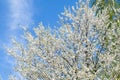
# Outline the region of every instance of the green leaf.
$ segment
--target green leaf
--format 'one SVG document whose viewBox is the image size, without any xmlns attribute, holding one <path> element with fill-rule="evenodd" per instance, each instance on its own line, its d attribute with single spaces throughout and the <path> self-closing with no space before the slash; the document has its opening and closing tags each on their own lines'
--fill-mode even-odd
<svg viewBox="0 0 120 80">
<path fill-rule="evenodd" d="M 109 30 L 111 27 L 111 23 L 109 23 L 108 28 Z"/>
</svg>

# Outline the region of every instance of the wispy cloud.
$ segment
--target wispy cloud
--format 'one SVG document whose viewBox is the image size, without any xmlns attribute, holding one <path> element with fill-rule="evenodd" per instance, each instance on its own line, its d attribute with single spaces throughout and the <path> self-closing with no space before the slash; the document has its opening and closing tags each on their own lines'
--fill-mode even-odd
<svg viewBox="0 0 120 80">
<path fill-rule="evenodd" d="M 6 20 L 7 28 L 10 30 L 7 30 L 6 34 L 8 35 L 6 36 L 5 37 L 3 42 L 0 41 L 0 44 L 2 44 L 2 46 L 0 46 L 0 50 L 3 50 L 0 52 L 4 54 L 0 54 L 3 56 L 2 59 L 3 63 L 2 61 L 3 65 L 2 63 L 3 68 L 2 66 L 1 71 L 8 72 L 6 76 L 8 76 L 8 73 L 12 71 L 10 70 L 14 70 L 12 68 L 15 64 L 15 62 L 13 58 L 3 53 L 7 53 L 5 49 L 3 49 L 3 46 L 8 48 L 11 47 L 11 43 L 12 45 L 10 38 L 21 34 L 19 33 L 18 33 L 20 29 L 19 28 L 20 26 L 18 25 L 26 26 L 31 24 L 32 22 L 33 24 L 33 18 L 32 20 L 33 12 L 33 6 L 32 1 L 34 0 L 7 0 L 8 2 L 9 12 L 7 13 L 9 17 L 5 19 L 8 19 Z M 5 74 L 0 75 L 4 78 L 5 78 L 4 75 Z M 9 65 L 9 67 L 7 66 L 5 65 Z M 23 80 L 22 78 L 21 80 Z M 3 52 L 4 51 L 6 52 Z"/>
<path fill-rule="evenodd" d="M 21 26 L 28 25 L 33 22 L 32 19 L 33 14 L 32 7 L 32 0 L 9 0 L 10 11 L 10 15 L 9 13 L 10 17 L 8 26 L 10 26 L 10 29 L 17 29 L 18 27 L 18 25 L 23 25 Z"/>
</svg>

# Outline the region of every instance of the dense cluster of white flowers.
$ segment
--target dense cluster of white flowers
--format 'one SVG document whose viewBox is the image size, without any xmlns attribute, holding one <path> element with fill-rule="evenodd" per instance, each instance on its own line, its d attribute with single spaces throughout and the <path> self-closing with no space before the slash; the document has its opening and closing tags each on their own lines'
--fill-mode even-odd
<svg viewBox="0 0 120 80">
<path fill-rule="evenodd" d="M 57 30 L 46 29 L 41 23 L 38 28 L 34 28 L 35 35 L 32 35 L 29 31 L 25 31 L 25 42 L 27 43 L 22 44 L 14 40 L 13 41 L 14 46 L 10 49 L 8 49 L 9 54 L 13 56 L 16 60 L 17 61 L 15 69 L 27 80 L 99 80 L 97 79 L 104 80 L 114 80 L 118 78 L 119 78 L 120 74 L 120 43 L 120 26 L 117 26 L 117 24 L 112 24 L 111 28 L 107 29 L 109 18 L 108 20 L 109 16 L 107 16 L 107 9 L 108 8 L 104 9 L 103 13 L 98 16 L 95 16 L 97 7 L 95 5 L 93 8 L 89 8 L 89 0 L 85 2 L 79 0 L 75 7 L 73 5 L 72 8 L 66 9 L 65 7 L 65 11 L 61 14 L 60 19 L 61 27 Z M 11 76 L 10 80 L 14 80 L 13 76 L 12 78 Z"/>
</svg>

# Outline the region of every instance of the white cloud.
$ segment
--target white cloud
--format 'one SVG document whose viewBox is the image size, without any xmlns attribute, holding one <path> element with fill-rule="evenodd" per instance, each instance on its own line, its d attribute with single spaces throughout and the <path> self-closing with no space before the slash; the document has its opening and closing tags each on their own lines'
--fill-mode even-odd
<svg viewBox="0 0 120 80">
<path fill-rule="evenodd" d="M 18 28 L 19 26 L 20 25 L 25 26 L 23 25 L 28 25 L 33 22 L 32 19 L 33 12 L 32 9 L 32 0 L 9 0 L 10 11 L 10 15 L 9 13 L 10 17 L 8 25 L 10 28 L 10 29 L 14 29 L 13 30 Z"/>
</svg>

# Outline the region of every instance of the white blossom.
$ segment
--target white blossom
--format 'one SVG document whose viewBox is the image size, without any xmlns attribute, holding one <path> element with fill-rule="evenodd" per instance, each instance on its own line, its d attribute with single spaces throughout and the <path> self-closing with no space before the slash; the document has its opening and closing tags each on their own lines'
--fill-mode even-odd
<svg viewBox="0 0 120 80">
<path fill-rule="evenodd" d="M 91 80 L 95 79 L 108 80 L 113 80 L 117 79 L 119 75 L 116 75 L 113 73 L 119 70 L 120 72 L 120 59 L 115 57 L 120 57 L 120 47 L 119 49 L 120 43 L 120 33 L 120 29 L 119 27 L 116 31 L 117 24 L 112 24 L 112 29 L 108 29 L 107 27 L 109 19 L 109 17 L 106 12 L 107 8 L 103 10 L 103 13 L 98 16 L 95 16 L 96 6 L 92 7 L 94 8 L 89 8 L 89 0 L 85 2 L 84 2 L 80 0 L 79 1 L 76 5 L 77 6 L 72 6 L 72 8 L 65 8 L 65 11 L 59 16 L 60 18 L 61 27 L 56 31 L 55 32 L 50 29 L 47 29 L 40 23 L 39 27 L 33 29 L 36 35 L 32 35 L 29 31 L 25 31 L 25 38 L 24 38 L 26 42 L 23 46 L 23 44 L 13 40 L 14 46 L 12 49 L 8 49 L 9 54 L 11 54 L 17 61 L 15 69 L 26 79 L 29 80 Z M 95 60 L 96 61 L 95 63 L 93 58 L 92 60 L 94 54 L 96 55 L 99 60 Z M 114 41 L 112 40 L 115 39 Z"/>
</svg>

